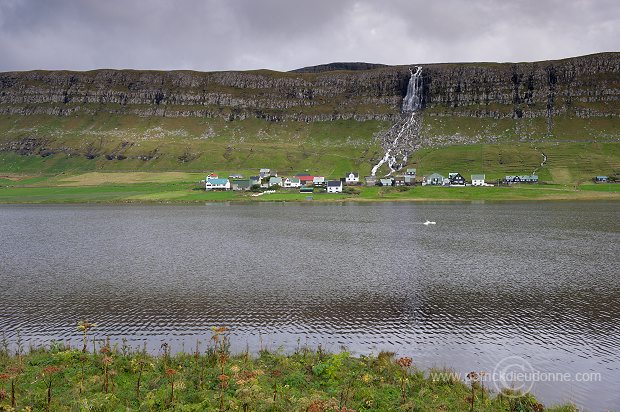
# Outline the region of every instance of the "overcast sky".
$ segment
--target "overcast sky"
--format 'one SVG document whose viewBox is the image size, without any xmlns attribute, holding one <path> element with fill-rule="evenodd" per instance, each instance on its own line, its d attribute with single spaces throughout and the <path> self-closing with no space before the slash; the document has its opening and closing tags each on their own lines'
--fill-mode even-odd
<svg viewBox="0 0 620 412">
<path fill-rule="evenodd" d="M 284 71 L 305 66 L 338 61 L 360 61 L 390 64 L 481 61 L 530 61 L 560 58 L 605 51 L 620 51 L 620 0 L 364 0 L 12 0 L 0 0 L 0 71 L 42 69 L 87 70 L 101 68 L 224 70 L 242 70 L 264 68 Z"/>
</svg>

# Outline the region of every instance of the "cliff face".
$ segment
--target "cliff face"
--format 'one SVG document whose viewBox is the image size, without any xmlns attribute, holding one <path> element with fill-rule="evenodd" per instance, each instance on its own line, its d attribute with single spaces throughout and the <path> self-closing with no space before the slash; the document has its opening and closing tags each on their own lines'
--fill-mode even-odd
<svg viewBox="0 0 620 412">
<path fill-rule="evenodd" d="M 262 118 L 273 121 L 287 120 L 320 121 L 343 119 L 370 120 L 393 120 L 397 118 L 409 78 L 408 66 L 376 67 L 372 65 L 349 71 L 328 71 L 305 69 L 301 72 L 287 73 L 264 71 L 236 72 L 220 72 L 100 70 L 87 72 L 41 71 L 0 73 L 0 114 L 26 115 L 41 114 L 64 116 L 78 113 L 93 114 L 99 112 L 145 116 L 186 117 L 221 117 L 227 119 Z M 532 118 L 562 115 L 573 117 L 618 117 L 620 113 L 620 53 L 604 53 L 555 61 L 528 63 L 489 63 L 435 64 L 423 66 L 425 112 L 432 116 L 457 116 L 489 118 Z"/>
</svg>

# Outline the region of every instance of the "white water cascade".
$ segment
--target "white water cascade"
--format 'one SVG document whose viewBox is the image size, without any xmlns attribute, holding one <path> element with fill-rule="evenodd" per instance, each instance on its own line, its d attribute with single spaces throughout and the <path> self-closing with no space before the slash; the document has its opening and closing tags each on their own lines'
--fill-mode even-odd
<svg viewBox="0 0 620 412">
<path fill-rule="evenodd" d="M 403 101 L 402 108 L 402 113 L 414 112 L 418 111 L 421 107 L 422 103 L 422 94 L 423 90 L 422 79 L 421 72 L 422 74 L 422 67 L 418 66 L 416 69 L 415 74 L 411 68 L 410 70 L 411 76 L 408 84 L 407 93 Z"/>
<path fill-rule="evenodd" d="M 406 162 L 409 154 L 408 149 L 401 149 L 403 137 L 414 143 L 419 137 L 420 124 L 416 115 L 422 106 L 423 81 L 422 74 L 422 66 L 417 66 L 415 72 L 410 68 L 409 70 L 411 74 L 408 85 L 406 96 L 404 97 L 401 110 L 403 118 L 391 128 L 383 137 L 382 145 L 386 151 L 384 157 L 371 169 L 371 175 L 375 176 L 377 171 L 386 162 L 390 170 L 387 176 L 401 169 Z M 397 162 L 397 154 L 402 154 L 402 162 Z M 396 151 L 400 152 L 395 154 Z"/>
</svg>

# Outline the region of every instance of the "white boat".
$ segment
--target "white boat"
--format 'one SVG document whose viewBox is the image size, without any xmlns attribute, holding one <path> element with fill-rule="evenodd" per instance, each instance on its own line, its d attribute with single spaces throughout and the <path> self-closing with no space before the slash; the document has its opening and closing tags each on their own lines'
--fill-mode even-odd
<svg viewBox="0 0 620 412">
<path fill-rule="evenodd" d="M 430 225 L 435 225 L 436 223 L 435 221 L 431 221 L 427 220 L 427 221 L 423 223 L 423 224 L 427 226 Z"/>
</svg>

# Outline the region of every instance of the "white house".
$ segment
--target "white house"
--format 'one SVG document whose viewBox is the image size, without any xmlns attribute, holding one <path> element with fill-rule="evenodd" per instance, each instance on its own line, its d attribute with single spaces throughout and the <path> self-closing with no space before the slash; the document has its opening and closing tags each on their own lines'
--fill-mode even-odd
<svg viewBox="0 0 620 412">
<path fill-rule="evenodd" d="M 477 174 L 475 175 L 471 175 L 472 182 L 472 186 L 485 186 L 485 175 L 483 174 Z"/>
<path fill-rule="evenodd" d="M 325 185 L 325 177 L 323 176 L 314 176 L 313 179 L 313 185 L 316 186 L 321 186 Z"/>
<path fill-rule="evenodd" d="M 270 177 L 272 176 L 277 177 L 277 172 L 273 172 L 268 168 L 261 168 L 259 171 L 259 176 L 262 178 Z"/>
<path fill-rule="evenodd" d="M 359 182 L 359 174 L 354 172 L 348 172 L 345 176 L 345 183 L 350 184 L 358 184 Z"/>
<path fill-rule="evenodd" d="M 297 188 L 301 187 L 301 182 L 299 178 L 290 178 L 286 177 L 288 178 L 282 179 L 282 187 L 287 188 Z"/>
<path fill-rule="evenodd" d="M 395 181 L 391 178 L 382 178 L 379 180 L 381 186 L 392 186 L 394 182 Z"/>
<path fill-rule="evenodd" d="M 281 187 L 282 185 L 282 178 L 280 177 L 275 177 L 273 176 L 269 178 L 268 187 L 279 186 Z"/>
<path fill-rule="evenodd" d="M 343 189 L 342 181 L 340 180 L 329 180 L 327 183 L 327 193 L 341 193 Z"/>
<path fill-rule="evenodd" d="M 220 178 L 210 178 L 208 176 L 205 182 L 205 190 L 230 190 L 231 188 L 231 184 L 229 180 L 230 179 Z"/>
</svg>

